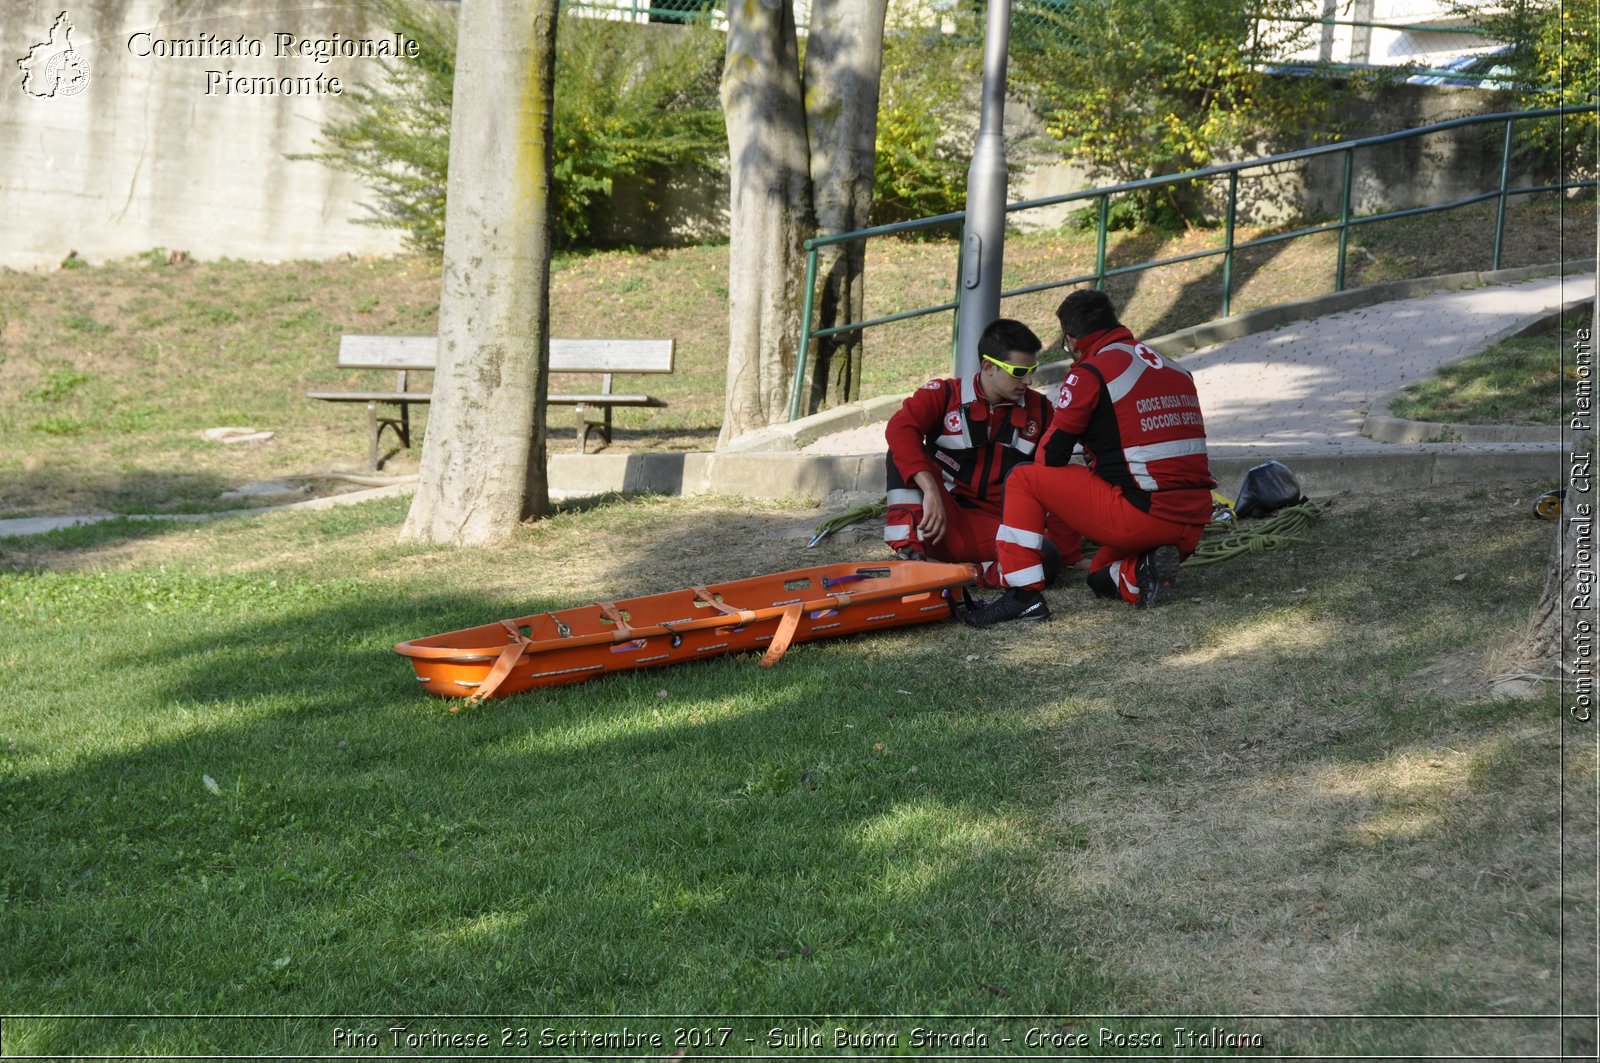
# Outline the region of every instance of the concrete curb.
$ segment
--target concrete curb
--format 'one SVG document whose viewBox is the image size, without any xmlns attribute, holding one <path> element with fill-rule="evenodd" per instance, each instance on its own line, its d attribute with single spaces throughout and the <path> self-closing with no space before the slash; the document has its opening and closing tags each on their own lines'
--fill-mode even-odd
<svg viewBox="0 0 1600 1063">
<path fill-rule="evenodd" d="M 305 510 L 318 511 L 380 498 L 408 494 L 415 490 L 416 476 L 411 476 L 397 483 L 285 504 L 193 514 L 103 514 L 48 517 L 17 518 L 0 520 L 0 539 L 36 535 L 71 527 L 88 525 L 117 519 L 154 522 L 201 523 L 223 519 L 253 516 L 276 512 Z"/>
<path fill-rule="evenodd" d="M 884 460 L 881 455 L 825 456 L 773 453 L 725 454 L 654 454 L 555 456 L 550 460 L 551 493 L 571 497 L 612 492 L 678 495 L 723 494 L 749 498 L 824 497 L 837 491 L 883 494 Z M 1512 447 L 1442 445 L 1399 452 L 1321 453 L 1270 448 L 1222 447 L 1211 452 L 1211 469 L 1224 493 L 1241 482 L 1247 469 L 1273 458 L 1290 466 L 1309 495 L 1324 495 L 1382 485 L 1387 489 L 1421 489 L 1445 483 L 1476 481 L 1560 482 L 1564 474 L 1564 451 L 1560 444 Z"/>
</svg>

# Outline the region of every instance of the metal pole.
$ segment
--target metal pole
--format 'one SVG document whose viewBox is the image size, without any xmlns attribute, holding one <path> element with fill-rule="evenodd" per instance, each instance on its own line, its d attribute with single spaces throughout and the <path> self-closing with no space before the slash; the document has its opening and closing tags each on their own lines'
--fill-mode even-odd
<svg viewBox="0 0 1600 1063">
<path fill-rule="evenodd" d="M 1225 236 L 1225 248 L 1222 277 L 1222 294 L 1221 317 L 1228 317 L 1230 313 L 1236 215 L 1239 179 L 1239 171 L 1235 170 L 1229 173 L 1229 186 Z"/>
<path fill-rule="evenodd" d="M 1351 212 L 1353 173 L 1353 149 L 1347 149 L 1344 153 L 1344 169 L 1336 276 L 1336 291 L 1345 291 L 1347 250 Z"/>
<path fill-rule="evenodd" d="M 987 14 L 980 123 L 968 178 L 968 191 L 962 247 L 961 296 L 958 318 L 957 375 L 964 376 L 977 372 L 979 361 L 977 346 L 982 330 L 999 315 L 1008 173 L 1003 128 L 1011 0 L 989 0 Z"/>
<path fill-rule="evenodd" d="M 802 328 L 788 408 L 788 421 L 792 422 L 799 418 L 803 389 L 809 390 L 806 386 L 806 372 L 812 340 L 812 319 L 818 262 L 818 249 L 813 246 L 808 249 L 802 312 Z"/>
<path fill-rule="evenodd" d="M 1106 270 L 1107 236 L 1109 221 L 1109 194 L 1102 193 L 1099 197 L 1097 232 L 1095 290 L 1103 290 Z"/>
<path fill-rule="evenodd" d="M 1507 194 L 1513 139 L 1513 121 L 1509 118 L 1505 124 L 1502 161 L 1497 210 L 1492 269 L 1501 270 L 1507 200 Z"/>
</svg>

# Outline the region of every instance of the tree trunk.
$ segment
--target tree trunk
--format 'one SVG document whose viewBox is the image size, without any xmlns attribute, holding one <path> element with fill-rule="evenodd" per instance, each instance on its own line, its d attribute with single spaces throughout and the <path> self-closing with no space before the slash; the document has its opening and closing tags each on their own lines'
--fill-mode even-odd
<svg viewBox="0 0 1600 1063">
<path fill-rule="evenodd" d="M 1592 712 L 1595 684 L 1594 650 L 1600 589 L 1597 585 L 1595 544 L 1597 449 L 1596 421 L 1592 404 L 1576 405 L 1563 399 L 1563 427 L 1572 452 L 1566 472 L 1566 493 L 1554 535 L 1545 587 L 1520 642 L 1514 647 L 1504 670 L 1490 681 L 1496 697 L 1512 697 L 1534 692 L 1545 679 L 1561 682 L 1570 711 Z M 1578 381 L 1593 381 L 1594 333 L 1600 326 L 1600 304 L 1589 325 L 1572 336 L 1558 331 L 1564 370 L 1575 370 Z"/>
<path fill-rule="evenodd" d="M 549 197 L 557 0 L 471 0 L 461 6 L 453 98 L 443 271 L 441 285 L 438 363 L 418 485 L 400 540 L 456 545 L 485 544 L 508 540 L 524 517 L 542 517 L 548 508 L 545 431 L 548 355 Z"/>
<path fill-rule="evenodd" d="M 866 228 L 873 198 L 877 121 L 887 0 L 814 0 L 804 70 L 805 104 L 810 153 L 810 171 L 817 234 L 825 236 Z M 850 332 L 819 338 L 808 382 L 806 412 L 859 399 L 863 353 L 862 332 Z M 863 319 L 864 242 L 854 241 L 847 245 L 831 244 L 819 249 L 819 328 Z"/>
<path fill-rule="evenodd" d="M 739 435 L 783 418 L 801 325 L 800 296 L 805 271 L 801 243 L 812 233 L 810 174 L 794 20 L 789 0 L 731 0 L 728 6 L 727 58 L 721 89 L 730 149 L 729 351 L 724 414 L 718 447 Z"/>
</svg>

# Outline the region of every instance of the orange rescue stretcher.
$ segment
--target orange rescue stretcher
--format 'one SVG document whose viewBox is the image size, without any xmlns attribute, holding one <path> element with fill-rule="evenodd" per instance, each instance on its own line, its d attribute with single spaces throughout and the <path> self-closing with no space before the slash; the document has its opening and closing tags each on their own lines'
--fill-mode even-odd
<svg viewBox="0 0 1600 1063">
<path fill-rule="evenodd" d="M 775 665 L 792 643 L 946 619 L 956 614 L 952 589 L 975 581 L 974 565 L 893 560 L 878 563 L 834 564 L 521 617 L 403 642 L 394 650 L 409 659 L 426 691 L 443 697 L 481 699 L 511 695 L 537 687 L 574 683 L 612 672 L 669 665 L 721 654 L 765 648 L 762 666 Z"/>
</svg>

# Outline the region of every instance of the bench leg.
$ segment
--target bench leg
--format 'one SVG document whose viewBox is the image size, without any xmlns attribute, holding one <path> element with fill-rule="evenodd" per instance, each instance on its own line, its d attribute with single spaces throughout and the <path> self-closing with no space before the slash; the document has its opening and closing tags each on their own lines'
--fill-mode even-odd
<svg viewBox="0 0 1600 1063">
<path fill-rule="evenodd" d="M 377 414 L 377 402 L 368 402 L 367 407 L 369 418 L 369 467 L 376 471 L 380 466 L 378 454 L 379 440 L 382 426 Z"/>
<path fill-rule="evenodd" d="M 400 449 L 410 449 L 409 416 L 409 404 L 400 404 L 398 417 L 380 417 L 378 413 L 378 402 L 368 402 L 367 407 L 369 418 L 369 466 L 375 471 L 381 469 L 382 462 L 388 455 L 380 457 L 379 452 L 382 431 L 387 427 L 396 435 Z"/>
</svg>

